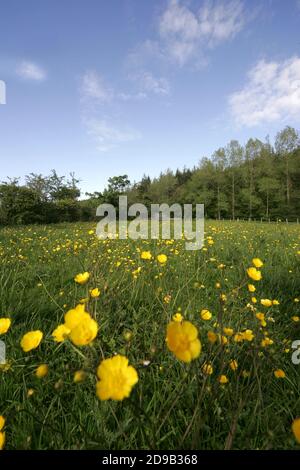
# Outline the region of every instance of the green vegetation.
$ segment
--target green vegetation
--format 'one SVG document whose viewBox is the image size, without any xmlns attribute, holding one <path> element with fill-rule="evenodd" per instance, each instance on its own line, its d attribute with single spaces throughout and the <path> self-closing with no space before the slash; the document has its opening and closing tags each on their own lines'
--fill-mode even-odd
<svg viewBox="0 0 300 470">
<path fill-rule="evenodd" d="M 298 447 L 290 426 L 300 413 L 300 367 L 292 363 L 291 341 L 300 338 L 300 239 L 298 225 L 237 222 L 207 222 L 204 249 L 193 252 L 184 251 L 184 241 L 161 241 L 98 240 L 95 236 L 95 225 L 89 223 L 3 228 L 0 232 L 0 317 L 11 319 L 11 327 L 0 339 L 6 342 L 8 362 L 0 367 L 0 415 L 5 416 L 6 449 L 290 449 Z M 139 380 L 132 390 L 130 396 L 122 401 L 100 401 L 96 394 L 96 369 L 102 359 L 111 357 L 116 353 L 125 355 L 138 372 Z M 67 340 L 57 344 L 51 335 L 68 310 L 75 307 L 80 301 L 85 302 L 85 308 L 99 325 L 98 335 L 91 345 L 79 347 Z M 165 342 L 167 326 L 176 312 L 196 326 L 202 346 L 201 355 L 189 363 L 181 362 L 168 348 Z M 30 330 L 41 330 L 44 335 L 40 347 L 24 353 L 20 346 L 21 337 Z M 252 265 L 252 258 L 260 258 L 264 263 L 261 269 L 262 279 L 256 282 L 247 277 L 247 268 Z M 74 282 L 75 275 L 85 271 L 91 274 L 88 283 L 81 285 Z M 42 364 L 49 365 L 49 374 L 42 378 L 35 377 L 36 368 Z M 79 370 L 86 372 L 86 380 L 74 384 L 74 373 Z M 206 308 L 213 316 L 207 320 L 201 319 L 200 312 Z M 90 298 L 91 288 L 100 288 L 100 298 Z M 262 305 L 261 299 L 278 300 L 269 307 Z M 203 364 L 211 364 L 212 375 L 204 373 Z M 156 259 L 159 254 L 167 255 L 167 262 L 163 264 Z M 283 370 L 285 378 L 277 378 L 273 372 Z M 257 290 L 252 294 L 248 289 L 248 283 L 254 284 Z M 228 383 L 220 384 L 220 375 L 227 377 Z M 236 367 L 230 367 L 231 361 L 236 361 Z M 245 336 L 240 342 L 238 333 Z M 151 251 L 144 258 L 140 254 Z"/>
<path fill-rule="evenodd" d="M 218 219 L 226 218 L 267 219 L 275 220 L 279 218 L 296 221 L 300 213 L 300 159 L 299 136 L 296 130 L 291 127 L 287 127 L 277 134 L 274 149 L 268 141 L 264 142 L 257 139 L 250 139 L 243 148 L 235 139 L 225 147 L 217 149 L 210 158 L 203 158 L 197 167 L 174 171 L 168 170 L 152 180 L 145 175 L 140 182 L 131 184 L 126 174 L 109 178 L 107 188 L 102 192 L 88 193 L 86 200 L 79 200 L 80 195 L 79 182 L 72 173 L 69 180 L 60 176 L 53 170 L 49 177 L 33 174 L 26 176 L 25 185 L 20 185 L 18 179 L 10 180 L 0 185 L 0 224 L 8 225 L 38 223 L 45 223 L 95 220 L 96 207 L 104 201 L 116 205 L 120 194 L 127 194 L 129 204 L 140 202 L 148 206 L 152 203 L 204 203 L 206 217 Z"/>
</svg>

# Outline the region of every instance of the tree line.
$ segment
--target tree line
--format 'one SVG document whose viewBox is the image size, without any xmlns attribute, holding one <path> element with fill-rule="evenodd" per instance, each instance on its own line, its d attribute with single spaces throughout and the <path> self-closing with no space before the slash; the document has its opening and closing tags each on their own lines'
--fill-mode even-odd
<svg viewBox="0 0 300 470">
<path fill-rule="evenodd" d="M 268 138 L 263 141 L 251 137 L 243 147 L 237 140 L 231 140 L 227 145 L 216 150 L 209 158 L 205 157 L 201 159 L 198 165 L 190 169 L 185 167 L 175 171 L 167 170 L 154 179 L 144 174 L 140 182 L 131 183 L 126 174 L 109 178 L 107 187 L 101 192 L 85 193 L 85 198 L 81 198 L 81 192 L 79 186 L 80 181 L 72 172 L 68 177 L 59 176 L 54 169 L 49 176 L 31 173 L 25 177 L 25 183 L 21 185 L 18 178 L 9 178 L 0 184 L 0 225 L 12 225 L 38 223 L 49 223 L 96 220 L 96 209 L 99 204 L 106 202 L 118 206 L 118 195 L 127 195 L 129 205 L 137 202 L 142 203 L 149 207 L 151 203 L 189 204 L 204 203 L 206 217 L 220 219 L 225 218 L 276 219 L 280 218 L 294 220 L 300 217 L 300 141 L 299 134 L 294 128 L 287 126 L 277 134 L 274 145 L 271 145 Z"/>
</svg>

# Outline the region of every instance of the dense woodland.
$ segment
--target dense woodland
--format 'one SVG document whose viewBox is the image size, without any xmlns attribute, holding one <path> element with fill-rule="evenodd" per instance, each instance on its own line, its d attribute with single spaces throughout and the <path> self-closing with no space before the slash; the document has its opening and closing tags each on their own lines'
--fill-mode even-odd
<svg viewBox="0 0 300 470">
<path fill-rule="evenodd" d="M 118 206 L 118 196 L 125 193 L 128 197 L 128 204 L 140 202 L 148 206 L 152 203 L 205 203 L 205 217 L 220 219 L 225 218 L 235 219 L 239 218 L 275 220 L 279 218 L 294 221 L 300 216 L 300 142 L 299 133 L 293 128 L 288 126 L 276 135 L 274 147 L 270 144 L 268 138 L 263 142 L 257 139 L 249 139 L 244 147 L 235 140 L 230 141 L 227 146 L 217 149 L 210 158 L 205 157 L 192 169 L 184 168 L 175 172 L 168 170 L 152 179 L 145 174 L 140 182 L 131 183 L 127 175 L 115 176 L 108 179 L 108 184 L 103 192 L 86 193 L 83 200 L 79 186 L 80 180 L 72 173 L 67 177 L 58 175 L 54 169 L 49 176 L 31 173 L 25 177 L 25 184 L 20 185 L 19 178 L 9 178 L 0 184 L 0 225 L 17 225 L 22 224 L 96 220 L 96 207 L 104 201 Z"/>
</svg>

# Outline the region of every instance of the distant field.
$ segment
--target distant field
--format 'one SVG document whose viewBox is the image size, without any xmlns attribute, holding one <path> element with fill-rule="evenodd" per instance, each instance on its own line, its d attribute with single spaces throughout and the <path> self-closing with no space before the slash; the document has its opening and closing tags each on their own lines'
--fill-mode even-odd
<svg viewBox="0 0 300 470">
<path fill-rule="evenodd" d="M 238 222 L 205 222 L 205 248 L 199 251 L 185 251 L 183 241 L 99 241 L 95 235 L 95 224 L 69 224 L 41 227 L 4 228 L 0 230 L 0 318 L 11 318 L 11 328 L 0 337 L 6 345 L 7 364 L 0 366 L 0 414 L 5 417 L 6 449 L 288 449 L 299 448 L 291 429 L 292 422 L 300 413 L 300 366 L 292 363 L 291 342 L 300 338 L 300 225 Z M 126 356 L 137 371 L 139 380 L 133 387 L 129 397 L 121 401 L 101 400 L 96 395 L 96 370 L 103 358 L 113 357 L 115 353 Z M 98 337 L 88 346 L 77 346 L 68 339 L 61 343 L 55 342 L 51 334 L 58 325 L 64 322 L 64 314 L 81 302 L 99 325 Z M 189 363 L 182 362 L 169 349 L 165 341 L 168 324 L 177 312 L 197 327 L 202 347 L 200 355 Z M 21 337 L 30 330 L 42 330 L 43 339 L 37 348 L 25 353 L 20 346 Z M 254 281 L 246 275 L 254 257 L 263 260 L 262 280 Z M 34 373 L 40 364 L 47 364 L 50 370 L 44 378 L 38 378 Z M 82 285 L 75 282 L 73 277 L 82 272 L 90 273 L 89 281 Z M 80 370 L 83 381 L 74 384 L 74 373 Z M 207 320 L 199 314 L 205 308 L 213 315 Z M 268 307 L 261 304 L 261 299 L 278 300 Z M 168 256 L 165 264 L 156 260 L 159 253 Z M 100 296 L 92 298 L 89 291 L 99 287 Z M 256 292 L 249 292 L 248 284 L 255 284 Z M 142 259 L 141 254 L 149 251 L 148 259 Z"/>
</svg>

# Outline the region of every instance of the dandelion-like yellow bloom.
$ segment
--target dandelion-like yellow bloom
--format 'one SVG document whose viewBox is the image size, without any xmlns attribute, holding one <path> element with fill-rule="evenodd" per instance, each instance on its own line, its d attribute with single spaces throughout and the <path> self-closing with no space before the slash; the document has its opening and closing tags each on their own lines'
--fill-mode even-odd
<svg viewBox="0 0 300 470">
<path fill-rule="evenodd" d="M 252 331 L 253 330 L 247 329 L 242 333 L 243 335 L 243 339 L 250 342 L 254 339 L 254 335 Z"/>
<path fill-rule="evenodd" d="M 88 280 L 89 280 L 90 276 L 89 272 L 85 272 L 83 273 L 79 273 L 74 277 L 75 282 L 81 285 L 85 284 Z"/>
<path fill-rule="evenodd" d="M 203 373 L 207 375 L 211 375 L 213 372 L 213 368 L 211 364 L 209 363 L 204 363 L 201 369 Z"/>
<path fill-rule="evenodd" d="M 285 372 L 281 369 L 278 369 L 274 371 L 274 376 L 277 378 L 285 378 L 286 376 Z"/>
<path fill-rule="evenodd" d="M 96 321 L 90 317 L 90 315 L 86 313 L 83 318 L 71 331 L 69 337 L 73 344 L 77 346 L 82 346 L 90 344 L 96 337 L 98 332 L 98 325 Z"/>
<path fill-rule="evenodd" d="M 172 321 L 178 322 L 182 322 L 183 318 L 182 314 L 179 312 L 178 312 L 174 314 L 172 318 L 174 320 Z"/>
<path fill-rule="evenodd" d="M 0 432 L 0 449 L 1 451 L 4 447 L 5 443 L 5 432 Z"/>
<path fill-rule="evenodd" d="M 60 324 L 52 333 L 52 335 L 55 341 L 58 342 L 62 342 L 66 340 L 71 331 L 65 324 Z"/>
<path fill-rule="evenodd" d="M 85 308 L 84 304 L 78 304 L 75 308 L 70 310 L 66 313 L 64 317 L 65 321 L 65 326 L 71 330 L 77 326 L 83 318 L 85 313 Z"/>
<path fill-rule="evenodd" d="M 0 430 L 1 432 L 4 427 L 5 423 L 5 419 L 1 414 L 0 416 Z"/>
<path fill-rule="evenodd" d="M 150 251 L 143 251 L 141 254 L 141 259 L 146 260 L 150 260 L 152 259 L 152 255 Z"/>
<path fill-rule="evenodd" d="M 120 401 L 129 396 L 133 387 L 138 381 L 138 374 L 134 367 L 128 365 L 128 360 L 125 356 L 117 355 L 113 357 L 102 361 L 97 370 L 97 375 L 99 379 L 96 385 L 96 394 L 100 400 L 106 400 L 110 399 Z"/>
<path fill-rule="evenodd" d="M 86 372 L 82 370 L 79 370 L 74 373 L 73 382 L 75 383 L 79 383 L 84 381 L 86 377 Z"/>
<path fill-rule="evenodd" d="M 254 293 L 256 290 L 255 286 L 252 284 L 248 284 L 248 291 L 252 293 Z"/>
<path fill-rule="evenodd" d="M 257 268 L 261 268 L 263 266 L 263 262 L 258 258 L 254 258 L 253 257 L 252 262 L 256 269 Z"/>
<path fill-rule="evenodd" d="M 0 335 L 3 334 L 7 333 L 8 329 L 9 330 L 11 323 L 11 319 L 9 318 L 0 318 Z"/>
<path fill-rule="evenodd" d="M 210 311 L 206 309 L 203 309 L 200 314 L 201 318 L 206 321 L 211 319 L 212 317 L 212 315 Z"/>
<path fill-rule="evenodd" d="M 251 267 L 247 269 L 247 273 L 250 278 L 255 281 L 258 281 L 262 279 L 262 277 L 261 272 L 254 267 Z"/>
<path fill-rule="evenodd" d="M 221 375 L 219 378 L 219 382 L 220 384 L 224 384 L 228 383 L 228 377 L 227 379 L 226 375 Z"/>
<path fill-rule="evenodd" d="M 41 378 L 45 377 L 47 374 L 48 376 L 49 368 L 47 364 L 42 364 L 36 369 L 35 373 L 36 377 Z"/>
<path fill-rule="evenodd" d="M 189 362 L 193 359 L 197 358 L 200 354 L 201 350 L 201 344 L 198 338 L 198 333 L 197 329 L 191 322 L 187 321 L 183 321 L 182 323 L 171 321 L 167 327 L 167 335 L 166 340 L 169 350 L 173 352 L 176 357 L 184 362 Z"/>
<path fill-rule="evenodd" d="M 234 371 L 236 371 L 238 368 L 238 364 L 236 360 L 231 360 L 229 364 L 230 368 Z"/>
<path fill-rule="evenodd" d="M 279 301 L 275 299 L 276 300 L 272 300 L 272 305 L 275 305 L 276 306 L 280 304 L 280 302 Z"/>
<path fill-rule="evenodd" d="M 260 303 L 264 306 L 267 307 L 271 307 L 272 305 L 272 300 L 268 299 L 261 299 Z"/>
<path fill-rule="evenodd" d="M 93 288 L 95 289 L 91 289 L 90 292 L 90 296 L 93 298 L 97 298 L 99 297 L 101 292 L 100 292 L 99 288 Z"/>
<path fill-rule="evenodd" d="M 231 328 L 224 327 L 223 330 L 224 334 L 228 336 L 232 336 L 234 332 L 235 331 Z"/>
<path fill-rule="evenodd" d="M 28 352 L 38 347 L 43 337 L 43 333 L 39 330 L 35 330 L 37 331 L 31 331 L 25 334 L 22 338 L 20 344 L 24 352 Z"/>
<path fill-rule="evenodd" d="M 167 256 L 165 254 L 161 254 L 157 256 L 157 261 L 161 264 L 165 264 L 167 261 Z"/>
<path fill-rule="evenodd" d="M 261 341 L 261 345 L 262 347 L 266 347 L 273 344 L 273 340 L 267 337 Z"/>
<path fill-rule="evenodd" d="M 294 420 L 292 424 L 292 430 L 295 438 L 298 443 L 300 443 L 300 418 L 298 418 Z"/>
<path fill-rule="evenodd" d="M 207 335 L 208 339 L 208 341 L 212 344 L 214 344 L 217 340 L 218 339 L 217 334 L 212 331 L 208 331 Z"/>
</svg>

